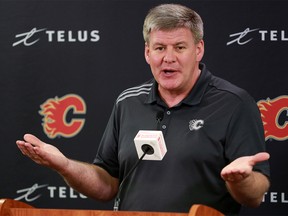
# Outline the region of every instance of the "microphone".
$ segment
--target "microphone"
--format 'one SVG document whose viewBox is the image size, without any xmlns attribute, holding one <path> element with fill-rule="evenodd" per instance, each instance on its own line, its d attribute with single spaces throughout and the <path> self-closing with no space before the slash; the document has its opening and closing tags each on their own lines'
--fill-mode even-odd
<svg viewBox="0 0 288 216">
<path fill-rule="evenodd" d="M 137 153 L 139 158 L 137 162 L 131 169 L 123 179 L 119 187 L 114 203 L 114 208 L 113 206 L 114 211 L 118 211 L 119 210 L 120 202 L 120 196 L 124 183 L 126 180 L 137 167 L 142 160 L 162 160 L 165 155 L 167 151 L 166 145 L 165 142 L 162 131 L 159 130 L 160 126 L 160 122 L 162 121 L 164 116 L 164 112 L 159 111 L 156 116 L 157 126 L 157 130 L 139 130 L 134 139 L 134 141 Z"/>
<path fill-rule="evenodd" d="M 143 158 L 143 160 L 162 160 L 165 155 L 167 151 L 166 145 L 165 142 L 162 131 L 156 130 L 139 130 L 139 131 L 135 137 L 134 140 L 135 145 L 138 156 L 140 159 L 143 152 L 146 152 L 146 154 Z"/>
<path fill-rule="evenodd" d="M 157 124 L 156 126 L 157 130 L 140 130 L 135 137 L 134 141 L 139 159 L 141 156 L 142 152 L 146 152 L 147 156 L 142 158 L 144 159 L 142 160 L 162 160 L 167 151 L 162 131 L 160 129 L 160 124 L 164 117 L 164 112 L 162 111 L 158 111 L 156 115 L 156 120 Z"/>
</svg>

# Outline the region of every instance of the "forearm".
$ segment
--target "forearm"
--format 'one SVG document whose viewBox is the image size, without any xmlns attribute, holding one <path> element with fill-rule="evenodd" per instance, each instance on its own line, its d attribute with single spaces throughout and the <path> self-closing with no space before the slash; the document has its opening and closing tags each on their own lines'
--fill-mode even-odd
<svg viewBox="0 0 288 216">
<path fill-rule="evenodd" d="M 118 190 L 118 179 L 111 176 L 108 172 L 101 168 L 95 165 L 73 160 L 68 160 L 67 166 L 62 170 L 58 172 L 64 179 L 68 185 L 77 191 L 91 198 L 99 200 L 106 201 L 111 200 L 116 194 Z"/>
<path fill-rule="evenodd" d="M 35 161 L 36 163 L 54 170 L 60 174 L 70 186 L 79 192 L 87 196 L 100 200 L 109 200 L 113 198 L 116 194 L 118 190 L 118 179 L 113 177 L 107 172 L 103 169 L 95 165 L 72 160 L 63 155 L 56 147 L 50 144 L 45 143 L 33 135 L 29 134 L 24 134 L 24 140 L 17 140 L 16 143 L 19 148 L 23 154 Z"/>
<path fill-rule="evenodd" d="M 238 182 L 233 182 L 226 181 L 226 184 L 229 191 L 235 200 L 241 204 L 245 206 L 252 207 L 256 207 L 260 205 L 262 201 L 265 192 L 269 189 L 270 183 L 267 177 L 261 173 L 257 172 L 254 171 L 253 173 L 243 180 Z"/>
</svg>

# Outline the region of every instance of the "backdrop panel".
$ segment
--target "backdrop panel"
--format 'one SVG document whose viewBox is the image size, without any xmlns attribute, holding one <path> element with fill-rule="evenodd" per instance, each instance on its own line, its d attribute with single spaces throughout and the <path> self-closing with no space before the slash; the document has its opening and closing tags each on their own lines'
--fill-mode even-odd
<svg viewBox="0 0 288 216">
<path fill-rule="evenodd" d="M 144 44 L 142 36 L 143 19 L 150 8 L 165 1 L 43 1 L 2 1 L 0 3 L 0 99 L 1 103 L 0 110 L 1 119 L 0 132 L 1 137 L 0 150 L 1 183 L 0 196 L 24 201 L 38 207 L 58 208 L 111 209 L 113 203 L 103 203 L 87 198 L 68 187 L 62 179 L 55 172 L 39 166 L 22 156 L 15 144 L 15 140 L 19 139 L 27 132 L 35 134 L 47 143 L 52 143 L 69 157 L 79 160 L 91 162 L 95 155 L 114 102 L 120 92 L 127 88 L 141 83 L 152 77 L 150 70 L 144 59 Z M 204 21 L 205 31 L 205 55 L 203 61 L 214 74 L 224 78 L 245 89 L 255 98 L 261 111 L 266 132 L 266 147 L 271 156 L 271 188 L 264 198 L 261 207 L 254 209 L 243 209 L 242 215 L 286 215 L 288 211 L 288 175 L 285 167 L 288 162 L 288 93 L 287 89 L 288 77 L 286 73 L 288 66 L 287 56 L 288 48 L 288 3 L 284 1 L 225 1 L 174 1 L 193 8 L 200 13 Z"/>
</svg>

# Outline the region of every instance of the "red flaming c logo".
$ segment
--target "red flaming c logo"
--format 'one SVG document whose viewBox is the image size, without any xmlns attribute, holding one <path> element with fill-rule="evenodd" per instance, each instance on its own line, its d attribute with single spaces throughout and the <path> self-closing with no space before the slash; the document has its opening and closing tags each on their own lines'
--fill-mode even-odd
<svg viewBox="0 0 288 216">
<path fill-rule="evenodd" d="M 280 116 L 285 110 L 287 112 L 286 116 L 288 116 L 288 96 L 280 96 L 272 100 L 268 98 L 267 100 L 259 100 L 257 104 L 261 113 L 261 117 L 263 122 L 265 133 L 265 140 L 271 139 L 278 140 L 282 141 L 288 139 L 288 121 L 281 121 L 283 123 L 280 123 Z"/>
<path fill-rule="evenodd" d="M 61 136 L 69 138 L 74 136 L 80 132 L 85 123 L 85 119 L 77 118 L 72 118 L 68 123 L 67 119 L 67 115 L 69 111 L 73 111 L 73 115 L 78 114 L 86 114 L 86 106 L 84 100 L 80 96 L 73 94 L 69 94 L 59 98 L 57 97 L 48 99 L 40 106 L 41 110 L 39 112 L 43 117 L 42 121 L 43 121 L 42 125 L 45 133 L 49 138 L 53 139 L 57 136 Z"/>
</svg>

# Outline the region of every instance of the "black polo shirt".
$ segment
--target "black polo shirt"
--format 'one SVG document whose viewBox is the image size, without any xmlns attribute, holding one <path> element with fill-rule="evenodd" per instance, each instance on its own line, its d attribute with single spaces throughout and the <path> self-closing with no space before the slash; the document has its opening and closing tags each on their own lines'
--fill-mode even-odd
<svg viewBox="0 0 288 216">
<path fill-rule="evenodd" d="M 112 176 L 117 177 L 121 181 L 127 174 L 133 165 L 137 162 L 138 158 L 133 140 L 139 130 L 153 130 L 157 128 L 156 116 L 159 111 L 164 111 L 164 117 L 159 126 L 163 132 L 167 148 L 167 152 L 162 161 L 142 161 L 124 185 L 121 195 L 120 210 L 143 211 L 179 212 L 188 212 L 192 204 L 206 204 L 227 214 L 239 213 L 240 206 L 230 195 L 226 188 L 225 183 L 220 176 L 221 169 L 238 157 L 252 155 L 265 149 L 263 126 L 258 108 L 254 100 L 243 90 L 222 79 L 214 76 L 206 69 L 205 64 L 200 64 L 201 73 L 200 77 L 190 93 L 181 103 L 174 107 L 168 108 L 158 95 L 157 84 L 154 79 L 136 87 L 128 89 L 121 93 L 116 102 L 100 145 L 94 163 L 106 169 Z M 269 165 L 266 161 L 257 165 L 253 168 L 269 176 Z"/>
</svg>

